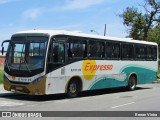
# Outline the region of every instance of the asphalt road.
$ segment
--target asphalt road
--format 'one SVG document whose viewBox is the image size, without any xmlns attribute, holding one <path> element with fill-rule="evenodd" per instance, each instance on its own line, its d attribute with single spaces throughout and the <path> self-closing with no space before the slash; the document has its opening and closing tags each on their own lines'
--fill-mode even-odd
<svg viewBox="0 0 160 120">
<path fill-rule="evenodd" d="M 68 98 L 63 94 L 56 95 L 42 96 L 34 96 L 20 95 L 12 93 L 8 93 L 0 94 L 0 111 L 160 111 L 160 84 L 147 84 L 145 85 L 139 85 L 135 91 L 127 91 L 123 88 L 109 89 L 94 91 L 85 92 L 81 93 L 79 97 L 70 99 Z M 122 118 L 124 120 L 128 118 Z M 61 118 L 57 118 L 55 119 L 59 119 Z M 100 119 L 104 119 L 106 118 L 102 118 Z M 148 120 L 152 119 L 148 118 Z"/>
</svg>

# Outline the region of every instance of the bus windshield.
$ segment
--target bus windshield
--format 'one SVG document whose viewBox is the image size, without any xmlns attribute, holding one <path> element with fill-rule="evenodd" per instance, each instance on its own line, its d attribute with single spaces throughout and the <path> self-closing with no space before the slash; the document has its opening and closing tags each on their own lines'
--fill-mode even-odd
<svg viewBox="0 0 160 120">
<path fill-rule="evenodd" d="M 5 65 L 9 72 L 10 71 L 22 71 L 25 75 L 25 71 L 27 73 L 35 72 L 34 71 L 40 72 L 44 71 L 44 65 L 45 61 L 46 49 L 47 45 L 48 37 L 12 37 L 12 42 L 10 43 L 7 55 L 6 61 L 6 65 Z"/>
</svg>

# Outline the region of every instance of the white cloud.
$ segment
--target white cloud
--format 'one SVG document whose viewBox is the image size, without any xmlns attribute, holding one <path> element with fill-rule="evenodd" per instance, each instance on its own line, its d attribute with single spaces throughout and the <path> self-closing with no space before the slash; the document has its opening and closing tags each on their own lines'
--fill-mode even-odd
<svg viewBox="0 0 160 120">
<path fill-rule="evenodd" d="M 70 10 L 75 9 L 82 9 L 87 8 L 94 5 L 99 4 L 105 1 L 106 0 L 66 0 L 66 6 L 65 4 L 64 9 L 67 9 L 69 10 L 72 9 Z"/>
<path fill-rule="evenodd" d="M 0 0 L 0 4 L 4 4 L 14 2 L 18 0 Z"/>
<path fill-rule="evenodd" d="M 24 11 L 22 15 L 23 19 L 27 20 L 28 19 L 34 20 L 38 17 L 41 16 L 44 11 L 44 9 L 42 8 L 32 8 L 34 9 L 29 9 L 25 11 Z"/>
<path fill-rule="evenodd" d="M 114 4 L 119 2 L 120 1 L 122 0 L 65 0 L 64 4 L 58 7 L 53 7 L 55 8 L 50 9 L 50 11 L 63 11 L 70 10 L 85 9 L 90 8 L 90 7 L 106 3 L 114 3 Z"/>
<path fill-rule="evenodd" d="M 65 0 L 64 6 L 63 4 L 61 7 L 58 7 L 51 9 L 53 10 L 61 11 L 68 10 L 83 9 L 85 9 L 95 5 L 100 4 L 109 0 Z"/>
</svg>

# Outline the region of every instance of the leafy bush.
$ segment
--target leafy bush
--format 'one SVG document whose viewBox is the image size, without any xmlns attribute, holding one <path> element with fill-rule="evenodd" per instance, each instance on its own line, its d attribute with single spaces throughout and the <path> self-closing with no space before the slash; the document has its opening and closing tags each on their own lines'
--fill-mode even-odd
<svg viewBox="0 0 160 120">
<path fill-rule="evenodd" d="M 3 80 L 3 71 L 0 71 L 0 84 L 2 84 Z"/>
<path fill-rule="evenodd" d="M 4 83 L 3 82 L 3 73 L 4 75 L 3 67 L 0 67 L 0 84 Z"/>
</svg>

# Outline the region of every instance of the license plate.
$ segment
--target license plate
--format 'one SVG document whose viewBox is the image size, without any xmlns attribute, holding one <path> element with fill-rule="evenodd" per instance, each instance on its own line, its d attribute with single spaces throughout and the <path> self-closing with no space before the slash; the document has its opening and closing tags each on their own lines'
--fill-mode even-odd
<svg viewBox="0 0 160 120">
<path fill-rule="evenodd" d="M 23 88 L 21 87 L 16 87 L 16 90 L 23 90 Z"/>
</svg>

